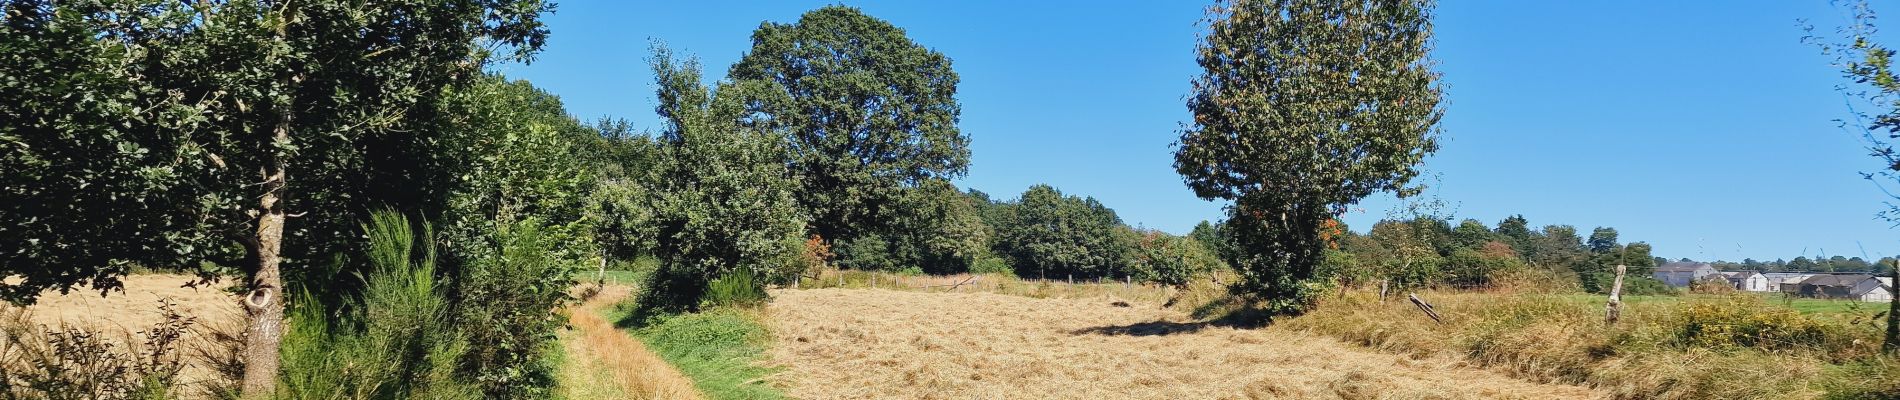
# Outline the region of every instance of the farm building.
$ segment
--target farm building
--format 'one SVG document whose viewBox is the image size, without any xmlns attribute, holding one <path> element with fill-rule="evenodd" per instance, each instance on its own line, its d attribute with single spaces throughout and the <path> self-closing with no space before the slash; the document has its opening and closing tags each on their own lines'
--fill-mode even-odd
<svg viewBox="0 0 1900 400">
<path fill-rule="evenodd" d="M 1837 299 L 1849 299 L 1874 302 L 1890 301 L 1893 297 L 1893 287 L 1870 275 L 1862 274 L 1820 274 L 1803 281 L 1796 286 L 1796 291 L 1790 292 L 1802 297 Z"/>
<path fill-rule="evenodd" d="M 1672 287 L 1687 287 L 1693 282 L 1718 273 L 1710 264 L 1706 263 L 1682 261 L 1683 262 L 1671 262 L 1656 267 L 1652 275 L 1655 279 L 1659 280 Z"/>
<path fill-rule="evenodd" d="M 1770 291 L 1769 279 L 1761 273 L 1754 271 L 1737 271 L 1733 272 L 1721 272 L 1720 275 L 1727 279 L 1729 284 L 1739 290 L 1755 292 L 1763 292 Z"/>
<path fill-rule="evenodd" d="M 1813 273 L 1795 272 L 1772 272 L 1762 274 L 1767 279 L 1768 291 L 1773 292 L 1797 292 L 1798 283 L 1817 275 Z"/>
</svg>

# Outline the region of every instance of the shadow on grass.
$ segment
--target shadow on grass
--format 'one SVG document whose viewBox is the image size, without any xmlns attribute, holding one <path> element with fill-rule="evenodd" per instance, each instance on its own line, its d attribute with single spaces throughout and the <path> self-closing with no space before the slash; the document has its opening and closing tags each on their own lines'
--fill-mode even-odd
<svg viewBox="0 0 1900 400">
<path fill-rule="evenodd" d="M 1223 327 L 1241 329 L 1261 328 L 1270 325 L 1274 315 L 1262 310 L 1251 308 L 1243 308 L 1230 311 L 1218 318 L 1206 321 L 1185 322 L 1157 321 L 1144 322 L 1125 325 L 1116 325 L 1085 328 L 1069 332 L 1074 335 L 1137 336 L 1164 336 L 1178 334 L 1190 334 L 1198 332 L 1209 327 Z"/>
</svg>

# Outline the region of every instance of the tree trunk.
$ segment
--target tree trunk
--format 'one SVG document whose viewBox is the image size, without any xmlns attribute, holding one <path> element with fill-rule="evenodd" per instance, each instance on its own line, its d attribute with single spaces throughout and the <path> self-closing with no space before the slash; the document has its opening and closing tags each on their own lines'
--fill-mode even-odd
<svg viewBox="0 0 1900 400">
<path fill-rule="evenodd" d="M 280 362 L 279 348 L 284 331 L 284 285 L 280 269 L 282 242 L 286 219 L 283 203 L 287 196 L 285 171 L 288 155 L 279 150 L 272 150 L 272 156 L 261 171 L 264 179 L 259 204 L 254 242 L 256 258 L 249 291 L 242 302 L 249 319 L 241 356 L 245 364 L 241 381 L 241 393 L 245 399 L 263 399 L 274 395 Z M 288 142 L 291 119 L 290 107 L 284 106 L 278 110 L 278 120 L 272 131 L 272 139 L 280 143 Z"/>
</svg>

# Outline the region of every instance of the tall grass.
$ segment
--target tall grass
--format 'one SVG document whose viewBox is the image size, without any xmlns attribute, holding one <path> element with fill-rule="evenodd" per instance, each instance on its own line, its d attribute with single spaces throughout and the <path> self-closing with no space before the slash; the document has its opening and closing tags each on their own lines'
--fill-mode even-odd
<svg viewBox="0 0 1900 400">
<path fill-rule="evenodd" d="M 196 320 L 177 313 L 171 303 L 160 305 L 165 319 L 152 327 L 122 341 L 113 341 L 98 331 L 66 326 L 55 329 L 31 323 L 21 308 L 0 311 L 0 363 L 0 399 L 93 400 L 169 399 L 179 396 L 178 376 L 184 365 L 177 344 Z"/>
<path fill-rule="evenodd" d="M 753 400 L 779 399 L 784 396 L 776 389 L 763 381 L 774 370 L 760 365 L 771 337 L 756 309 L 733 307 L 719 307 L 696 313 L 661 315 L 645 318 L 644 325 L 634 329 L 634 334 L 652 350 L 692 380 L 699 391 L 710 399 Z M 623 320 L 630 317 L 630 307 L 621 307 L 615 315 Z"/>
<path fill-rule="evenodd" d="M 427 224 L 419 237 L 404 216 L 391 212 L 377 212 L 363 228 L 369 239 L 368 254 L 369 270 L 364 290 L 358 298 L 348 299 L 336 309 L 328 309 L 316 300 L 309 287 L 302 290 L 287 319 L 290 325 L 281 349 L 284 361 L 281 399 L 480 399 L 479 387 L 456 376 L 456 362 L 470 348 L 467 339 L 451 325 L 448 301 L 435 281 L 435 253 Z"/>
<path fill-rule="evenodd" d="M 1548 293 L 1427 292 L 1420 293 L 1446 320 L 1434 324 L 1403 298 L 1382 302 L 1372 293 L 1356 292 L 1324 300 L 1313 312 L 1277 322 L 1286 327 L 1319 333 L 1377 349 L 1418 357 L 1459 356 L 1476 364 L 1537 381 L 1579 384 L 1600 388 L 1618 398 L 1669 399 L 1720 398 L 1895 398 L 1895 385 L 1879 376 L 1893 376 L 1893 363 L 1878 355 L 1877 331 L 1870 324 L 1806 315 L 1748 294 L 1690 297 L 1679 301 L 1629 302 L 1616 326 L 1604 323 L 1602 298 Z"/>
</svg>

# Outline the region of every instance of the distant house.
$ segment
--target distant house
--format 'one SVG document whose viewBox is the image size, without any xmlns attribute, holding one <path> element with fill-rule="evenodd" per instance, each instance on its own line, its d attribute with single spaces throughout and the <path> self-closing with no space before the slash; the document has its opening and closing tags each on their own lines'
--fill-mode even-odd
<svg viewBox="0 0 1900 400">
<path fill-rule="evenodd" d="M 1656 267 L 1652 275 L 1655 279 L 1659 280 L 1672 287 L 1689 287 L 1691 283 L 1710 275 L 1718 273 L 1709 263 L 1685 262 L 1670 262 Z"/>
<path fill-rule="evenodd" d="M 1815 273 L 1792 272 L 1775 272 L 1762 274 L 1767 278 L 1768 291 L 1773 292 L 1798 292 L 1798 287 L 1799 283 L 1816 275 Z"/>
<path fill-rule="evenodd" d="M 1745 291 L 1760 292 L 1770 291 L 1769 279 L 1761 273 L 1754 271 L 1737 271 L 1733 272 L 1722 272 L 1718 274 L 1724 277 L 1730 285 L 1739 290 Z"/>
<path fill-rule="evenodd" d="M 1875 302 L 1890 301 L 1894 296 L 1893 287 L 1870 275 L 1862 274 L 1818 274 L 1798 284 L 1794 293 L 1802 297 L 1837 299 L 1848 299 Z"/>
</svg>

